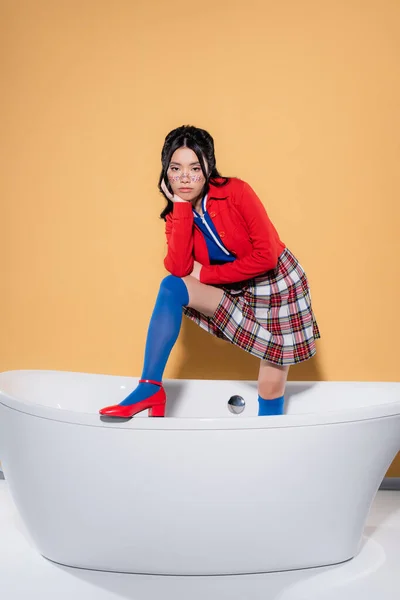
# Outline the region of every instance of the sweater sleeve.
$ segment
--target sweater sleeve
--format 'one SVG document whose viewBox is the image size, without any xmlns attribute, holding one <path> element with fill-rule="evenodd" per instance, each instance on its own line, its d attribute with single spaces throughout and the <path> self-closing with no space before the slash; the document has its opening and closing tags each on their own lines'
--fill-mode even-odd
<svg viewBox="0 0 400 600">
<path fill-rule="evenodd" d="M 188 202 L 174 203 L 173 211 L 167 215 L 165 231 L 167 240 L 167 254 L 164 260 L 164 265 L 167 271 L 178 277 L 183 277 L 188 275 L 192 272 L 194 263 L 193 252 L 193 217 L 192 204 Z"/>
<path fill-rule="evenodd" d="M 252 247 L 252 252 L 245 256 L 232 262 L 221 265 L 203 266 L 200 272 L 200 282 L 208 284 L 240 282 L 262 274 L 271 269 L 276 267 L 279 255 L 285 245 L 280 241 L 277 233 L 267 214 L 263 204 L 249 184 L 243 182 L 242 188 L 234 202 L 246 223 Z"/>
</svg>

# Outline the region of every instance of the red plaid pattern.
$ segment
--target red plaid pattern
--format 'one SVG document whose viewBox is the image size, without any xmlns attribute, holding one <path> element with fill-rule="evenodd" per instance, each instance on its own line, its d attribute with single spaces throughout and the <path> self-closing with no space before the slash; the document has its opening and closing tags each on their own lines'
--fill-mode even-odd
<svg viewBox="0 0 400 600">
<path fill-rule="evenodd" d="M 306 274 L 293 254 L 286 248 L 280 256 L 276 269 L 269 271 L 263 275 L 236 285 L 221 286 L 224 291 L 223 297 L 213 317 L 210 318 L 191 308 L 184 308 L 184 314 L 208 332 L 237 346 L 257 357 L 279 365 L 292 365 L 309 359 L 316 353 L 315 340 L 321 337 L 311 304 L 311 296 Z"/>
</svg>

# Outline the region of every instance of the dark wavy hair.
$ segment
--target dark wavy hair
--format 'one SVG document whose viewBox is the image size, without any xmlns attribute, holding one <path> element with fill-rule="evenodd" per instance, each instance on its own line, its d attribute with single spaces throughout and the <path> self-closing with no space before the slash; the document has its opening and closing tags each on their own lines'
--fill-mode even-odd
<svg viewBox="0 0 400 600">
<path fill-rule="evenodd" d="M 173 210 L 173 202 L 167 198 L 162 190 L 161 185 L 162 181 L 164 180 L 169 191 L 173 193 L 167 177 L 167 172 L 173 154 L 178 148 L 185 147 L 189 148 L 194 151 L 199 161 L 204 176 L 206 180 L 203 190 L 204 196 L 209 190 L 209 183 L 219 187 L 225 186 L 229 179 L 221 176 L 216 167 L 216 162 L 214 148 L 214 141 L 211 135 L 205 130 L 193 126 L 185 125 L 173 130 L 166 136 L 161 155 L 162 168 L 158 184 L 158 188 L 165 198 L 167 202 L 165 209 L 161 212 L 160 217 L 165 220 L 167 215 Z M 216 181 L 216 178 L 223 178 L 222 182 Z M 208 175 L 207 173 L 205 161 L 208 167 Z"/>
</svg>

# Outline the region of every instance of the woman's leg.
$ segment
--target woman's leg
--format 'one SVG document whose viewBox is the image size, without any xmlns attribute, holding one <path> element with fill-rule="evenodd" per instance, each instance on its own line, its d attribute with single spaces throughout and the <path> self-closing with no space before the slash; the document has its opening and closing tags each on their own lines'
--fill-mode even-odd
<svg viewBox="0 0 400 600">
<path fill-rule="evenodd" d="M 284 394 L 289 368 L 289 366 L 281 366 L 261 359 L 258 379 L 259 409 L 258 415 L 261 416 L 283 414 Z"/>
<path fill-rule="evenodd" d="M 188 306 L 200 312 L 206 316 L 211 317 L 213 316 L 223 296 L 223 292 L 221 289 L 201 283 L 196 279 L 190 276 L 183 278 L 183 280 L 187 288 L 189 296 L 189 302 Z"/>
<path fill-rule="evenodd" d="M 141 378 L 161 382 L 166 365 L 173 347 L 177 340 L 181 328 L 182 318 L 182 307 L 188 306 L 197 310 L 206 315 L 212 316 L 218 306 L 223 294 L 222 290 L 201 283 L 191 276 L 180 279 L 171 275 L 163 279 L 151 319 L 149 327 L 145 350 L 144 364 Z M 139 389 L 145 393 L 145 397 L 150 395 L 146 392 L 154 393 L 155 389 L 153 384 L 139 384 Z M 131 403 L 132 398 L 128 397 L 123 403 Z"/>
<path fill-rule="evenodd" d="M 181 279 L 170 275 L 162 280 L 149 326 L 146 343 L 143 369 L 141 379 L 161 382 L 167 361 L 180 332 L 183 306 L 188 306 L 197 310 L 208 316 L 212 316 L 223 296 L 223 291 L 217 288 L 200 283 L 197 279 L 190 276 Z M 158 391 L 159 387 L 150 383 L 140 383 L 133 392 L 119 404 L 123 406 L 128 406 L 147 399 Z"/>
</svg>

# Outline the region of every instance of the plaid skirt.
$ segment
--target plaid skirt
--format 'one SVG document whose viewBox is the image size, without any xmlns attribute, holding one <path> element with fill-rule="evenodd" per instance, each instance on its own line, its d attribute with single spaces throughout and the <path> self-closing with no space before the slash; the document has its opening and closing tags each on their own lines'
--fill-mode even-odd
<svg viewBox="0 0 400 600">
<path fill-rule="evenodd" d="M 256 357 L 278 365 L 292 365 L 309 359 L 316 353 L 315 340 L 321 337 L 311 304 L 311 295 L 306 274 L 294 255 L 286 248 L 279 257 L 277 267 L 256 278 L 236 284 L 219 286 L 224 292 L 222 299 L 213 317 L 208 317 L 196 310 L 189 307 L 183 307 L 184 314 L 206 331 L 239 347 Z"/>
</svg>

